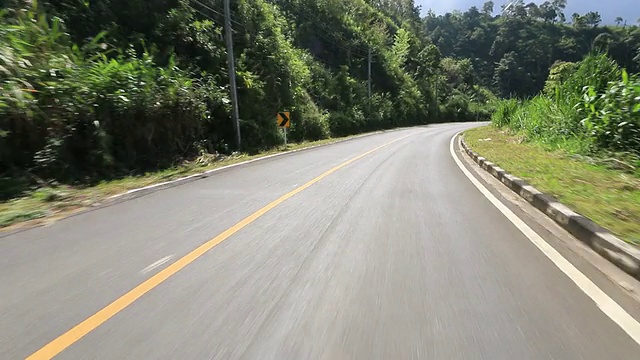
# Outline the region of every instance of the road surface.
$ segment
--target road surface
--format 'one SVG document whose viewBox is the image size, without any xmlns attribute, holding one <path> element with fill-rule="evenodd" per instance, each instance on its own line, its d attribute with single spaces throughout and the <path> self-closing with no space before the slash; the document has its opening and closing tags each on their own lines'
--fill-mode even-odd
<svg viewBox="0 0 640 360">
<path fill-rule="evenodd" d="M 447 124 L 387 132 L 275 158 L 215 173 L 210 177 L 86 213 L 53 224 L 0 238 L 0 359 L 21 359 L 35 353 L 43 359 L 55 354 L 61 359 L 638 359 L 640 347 L 477 190 L 454 162 L 449 146 L 452 136 L 472 124 Z M 195 255 L 193 251 L 203 244 L 210 247 Z"/>
</svg>

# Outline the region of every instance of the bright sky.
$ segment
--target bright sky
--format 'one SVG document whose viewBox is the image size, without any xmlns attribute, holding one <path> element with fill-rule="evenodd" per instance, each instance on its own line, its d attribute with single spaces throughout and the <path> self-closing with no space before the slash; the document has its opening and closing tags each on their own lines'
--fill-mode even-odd
<svg viewBox="0 0 640 360">
<path fill-rule="evenodd" d="M 614 23 L 615 18 L 619 16 L 626 20 L 630 24 L 635 24 L 640 16 L 640 0 L 611 0 L 607 1 L 599 0 L 568 0 L 568 4 L 565 13 L 567 19 L 571 19 L 571 15 L 575 12 L 583 14 L 589 11 L 598 11 L 602 16 L 604 23 Z M 477 6 L 480 10 L 486 0 L 415 0 L 417 5 L 421 5 L 423 14 L 432 9 L 435 13 L 440 14 L 454 10 L 458 10 L 465 11 L 472 6 Z M 505 0 L 494 0 L 496 12 L 500 10 L 502 4 L 506 2 Z M 541 3 L 545 1 L 536 0 L 535 3 Z M 531 2 L 531 0 L 525 0 L 525 4 Z"/>
</svg>

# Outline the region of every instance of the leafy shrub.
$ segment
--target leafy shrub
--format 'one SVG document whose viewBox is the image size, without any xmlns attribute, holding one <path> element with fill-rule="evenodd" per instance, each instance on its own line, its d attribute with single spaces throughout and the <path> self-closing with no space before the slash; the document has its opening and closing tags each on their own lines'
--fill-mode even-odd
<svg viewBox="0 0 640 360">
<path fill-rule="evenodd" d="M 293 114 L 293 120 L 294 126 L 292 130 L 293 139 L 297 141 L 305 140 L 318 140 L 327 138 L 330 136 L 329 125 L 329 117 L 327 113 L 320 110 L 307 94 L 305 92 L 302 103 Z"/>
<path fill-rule="evenodd" d="M 395 114 L 393 101 L 388 93 L 375 93 L 368 102 L 365 114 L 367 120 L 365 129 L 370 131 L 388 128 L 392 126 L 393 118 Z"/>
<path fill-rule="evenodd" d="M 450 121 L 462 121 L 469 120 L 473 118 L 469 108 L 470 104 L 470 100 L 467 96 L 463 94 L 458 92 L 454 92 L 454 94 L 450 97 L 447 100 L 443 105 L 443 107 L 441 110 L 441 114 L 444 119 L 448 119 Z"/>
<path fill-rule="evenodd" d="M 550 69 L 549 75 L 545 83 L 543 93 L 548 96 L 553 96 L 555 93 L 557 88 L 567 81 L 577 69 L 578 65 L 577 63 L 568 62 L 562 61 L 558 61 L 552 65 Z"/>
<path fill-rule="evenodd" d="M 104 52 L 94 55 L 69 44 L 61 22 L 54 18 L 51 23 L 35 8 L 19 14 L 12 24 L 0 24 L 0 51 L 3 55 L 0 74 L 2 89 L 0 96 L 0 128 L 4 135 L 1 140 L 2 162 L 5 167 L 30 168 L 45 177 L 71 179 L 83 176 L 108 176 L 119 170 L 138 169 L 169 165 L 178 157 L 188 155 L 194 142 L 202 136 L 202 124 L 208 115 L 203 96 L 187 72 L 178 69 L 170 59 L 167 68 L 157 67 L 148 53 L 139 58 L 133 49 L 110 59 Z M 95 45 L 98 38 L 89 44 Z"/>
<path fill-rule="evenodd" d="M 571 100 L 575 106 L 580 100 L 584 87 L 588 86 L 594 88 L 597 92 L 601 92 L 605 90 L 609 82 L 618 80 L 621 74 L 621 70 L 616 62 L 604 54 L 593 54 L 586 57 L 577 64 L 577 68 L 565 79 L 561 81 L 556 94 L 557 98 L 566 98 Z"/>
<path fill-rule="evenodd" d="M 355 134 L 359 132 L 358 130 L 365 122 L 365 117 L 363 111 L 356 107 L 345 110 L 345 112 L 338 111 L 330 113 L 330 125 L 331 133 L 336 136 L 345 136 Z"/>
<path fill-rule="evenodd" d="M 582 121 L 587 130 L 593 144 L 596 148 L 624 152 L 632 152 L 640 156 L 640 79 L 636 76 L 631 77 L 623 70 L 620 80 L 609 83 L 605 91 L 598 92 L 596 87 L 590 86 L 585 88 L 582 104 L 582 108 L 586 116 Z"/>
</svg>

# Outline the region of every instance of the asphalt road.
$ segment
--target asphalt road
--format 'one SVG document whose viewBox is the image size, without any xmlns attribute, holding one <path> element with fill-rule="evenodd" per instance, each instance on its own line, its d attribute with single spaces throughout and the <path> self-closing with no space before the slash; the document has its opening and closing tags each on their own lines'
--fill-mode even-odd
<svg viewBox="0 0 640 360">
<path fill-rule="evenodd" d="M 215 173 L 211 177 L 76 216 L 54 224 L 0 238 L 0 359 L 24 359 L 198 247 L 274 201 L 322 174 L 323 178 L 275 206 L 151 289 L 110 317 L 98 321 L 96 328 L 60 347 L 59 359 L 638 359 L 640 347 L 610 319 L 483 196 L 460 171 L 449 152 L 450 138 L 457 132 L 473 125 L 453 124 L 388 132 L 275 158 Z M 344 162 L 394 140 L 398 140 L 337 169 Z"/>
</svg>

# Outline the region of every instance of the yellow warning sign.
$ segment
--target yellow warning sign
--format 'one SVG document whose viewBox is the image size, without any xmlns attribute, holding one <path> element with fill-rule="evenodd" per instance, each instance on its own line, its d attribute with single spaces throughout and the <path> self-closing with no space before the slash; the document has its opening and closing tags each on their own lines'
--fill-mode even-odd
<svg viewBox="0 0 640 360">
<path fill-rule="evenodd" d="M 277 123 L 278 127 L 291 128 L 290 112 L 279 112 L 277 115 Z"/>
</svg>

